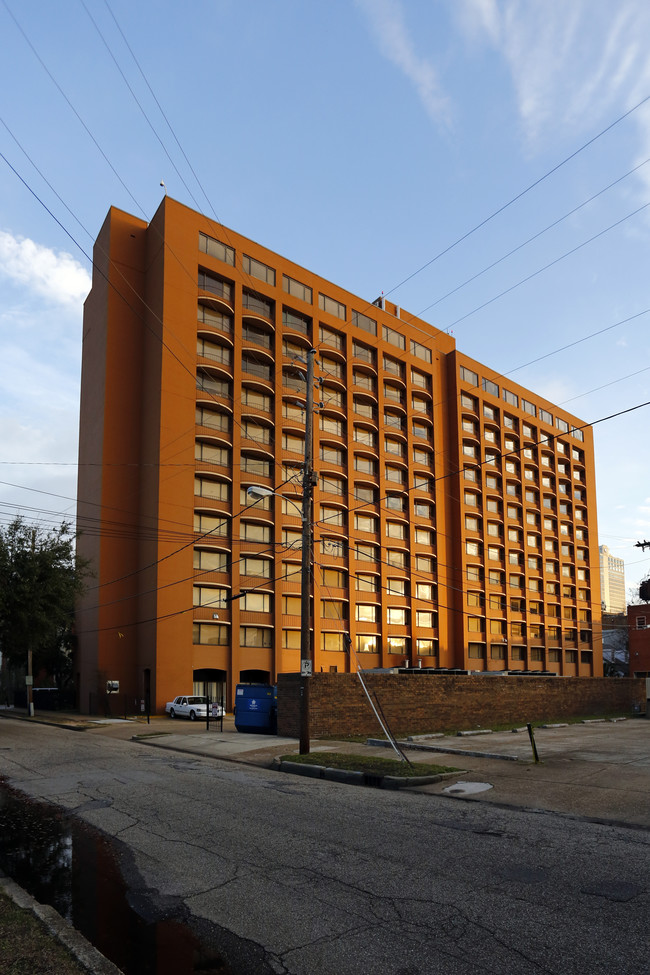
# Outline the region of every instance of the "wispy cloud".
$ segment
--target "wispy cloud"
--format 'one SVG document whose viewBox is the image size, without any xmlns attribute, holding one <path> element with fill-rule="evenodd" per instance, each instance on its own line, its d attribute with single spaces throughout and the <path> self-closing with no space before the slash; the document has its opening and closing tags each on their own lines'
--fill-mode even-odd
<svg viewBox="0 0 650 975">
<path fill-rule="evenodd" d="M 508 64 L 526 139 L 532 151 L 545 140 L 552 129 L 589 129 L 599 120 L 619 108 L 630 108 L 650 91 L 650 7 L 645 0 L 621 0 L 615 5 L 605 0 L 492 0 L 462 0 L 458 7 L 462 29 L 474 40 L 481 36 L 498 50 Z M 648 145 L 647 119 L 638 112 L 636 122 Z"/>
<path fill-rule="evenodd" d="M 437 72 L 431 60 L 416 53 L 415 45 L 405 23 L 403 9 L 398 0 L 356 0 L 357 6 L 362 9 L 368 20 L 382 54 L 398 68 L 412 83 L 429 117 L 438 124 L 448 125 L 450 120 L 450 103 L 440 84 Z"/>
<path fill-rule="evenodd" d="M 6 231 L 0 231 L 0 275 L 57 304 L 78 305 L 84 300 L 90 288 L 91 280 L 87 270 L 69 254 L 65 252 L 58 252 L 39 244 L 29 238 L 17 237 Z"/>
</svg>

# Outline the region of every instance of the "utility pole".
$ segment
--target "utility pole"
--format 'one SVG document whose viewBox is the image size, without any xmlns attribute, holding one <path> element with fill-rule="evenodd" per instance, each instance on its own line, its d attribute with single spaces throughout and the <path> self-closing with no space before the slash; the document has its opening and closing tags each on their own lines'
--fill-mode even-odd
<svg viewBox="0 0 650 975">
<path fill-rule="evenodd" d="M 302 512 L 301 610 L 301 657 L 299 754 L 310 754 L 309 692 L 310 680 L 313 670 L 313 658 L 311 640 L 311 624 L 313 577 L 313 540 L 312 499 L 315 475 L 313 469 L 313 407 L 314 361 L 316 350 L 311 349 L 307 352 L 306 383 L 306 412 Z"/>
</svg>

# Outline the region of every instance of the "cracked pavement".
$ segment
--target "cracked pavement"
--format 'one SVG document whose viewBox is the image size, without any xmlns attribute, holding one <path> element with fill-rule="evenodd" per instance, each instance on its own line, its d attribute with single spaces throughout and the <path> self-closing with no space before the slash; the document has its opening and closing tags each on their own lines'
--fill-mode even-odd
<svg viewBox="0 0 650 975">
<path fill-rule="evenodd" d="M 181 907 L 210 926 L 216 940 L 223 939 L 234 973 L 304 975 L 412 975 L 490 973 L 561 975 L 645 975 L 648 969 L 647 931 L 650 879 L 650 836 L 645 829 L 600 824 L 554 814 L 514 810 L 479 802 L 463 802 L 423 791 L 388 792 L 299 777 L 204 757 L 181 755 L 137 743 L 8 720 L 0 723 L 0 773 L 15 789 L 63 807 L 115 839 L 128 854 L 131 888 L 151 906 L 168 912 Z"/>
</svg>

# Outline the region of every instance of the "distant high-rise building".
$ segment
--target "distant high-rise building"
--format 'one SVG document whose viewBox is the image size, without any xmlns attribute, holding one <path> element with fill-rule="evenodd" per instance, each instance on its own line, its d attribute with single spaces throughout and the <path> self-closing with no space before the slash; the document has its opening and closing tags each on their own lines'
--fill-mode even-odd
<svg viewBox="0 0 650 975">
<path fill-rule="evenodd" d="M 80 603 L 77 624 L 81 706 L 115 680 L 123 691 L 160 709 L 174 695 L 208 690 L 232 706 L 237 682 L 275 681 L 278 673 L 299 671 L 301 632 L 301 484 L 305 447 L 306 357 L 317 350 L 315 373 L 312 628 L 314 670 L 333 673 L 402 665 L 487 671 L 552 671 L 560 675 L 602 675 L 596 505 L 592 430 L 578 419 L 456 350 L 454 338 L 386 300 L 366 301 L 167 197 L 150 223 L 112 208 L 95 244 L 93 283 L 84 314 L 78 501 L 79 551 L 94 567 L 95 579 Z M 248 488 L 267 488 L 267 496 L 251 500 Z"/>
<path fill-rule="evenodd" d="M 626 612 L 626 600 L 624 566 L 624 561 L 611 555 L 608 546 L 603 545 L 599 547 L 602 612 L 618 614 Z"/>
</svg>

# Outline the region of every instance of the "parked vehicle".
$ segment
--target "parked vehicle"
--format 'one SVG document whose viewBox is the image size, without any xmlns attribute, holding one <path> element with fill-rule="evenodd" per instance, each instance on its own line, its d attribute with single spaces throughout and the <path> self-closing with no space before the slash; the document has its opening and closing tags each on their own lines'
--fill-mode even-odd
<svg viewBox="0 0 650 975">
<path fill-rule="evenodd" d="M 188 717 L 193 721 L 197 719 L 207 719 L 207 699 L 203 696 L 177 696 L 173 701 L 165 703 L 165 711 L 171 719 L 180 716 L 184 716 Z M 219 718 L 223 716 L 223 708 L 218 704 L 211 704 L 211 716 Z"/>
</svg>

